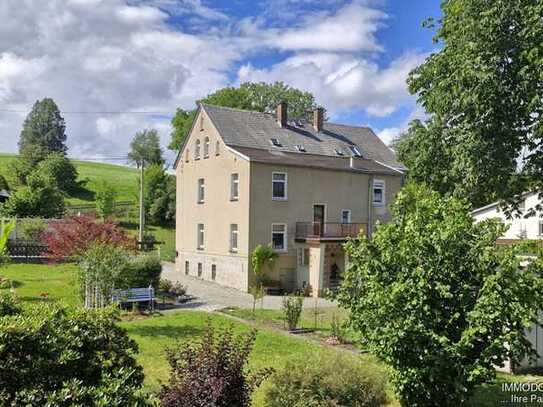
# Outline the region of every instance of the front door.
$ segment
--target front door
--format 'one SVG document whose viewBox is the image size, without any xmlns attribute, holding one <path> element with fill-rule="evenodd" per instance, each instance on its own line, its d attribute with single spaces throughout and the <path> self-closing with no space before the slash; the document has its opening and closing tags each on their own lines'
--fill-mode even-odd
<svg viewBox="0 0 543 407">
<path fill-rule="evenodd" d="M 318 236 L 322 236 L 324 234 L 325 214 L 325 206 L 321 204 L 316 204 L 313 208 L 313 221 L 314 235 Z"/>
</svg>

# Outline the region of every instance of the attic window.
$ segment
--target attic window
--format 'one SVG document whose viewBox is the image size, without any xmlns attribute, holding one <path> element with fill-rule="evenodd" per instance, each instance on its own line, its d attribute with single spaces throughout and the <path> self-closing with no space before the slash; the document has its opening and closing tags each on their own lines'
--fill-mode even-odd
<svg viewBox="0 0 543 407">
<path fill-rule="evenodd" d="M 358 157 L 362 157 L 362 155 L 356 146 L 349 146 L 350 151 L 352 152 L 353 156 Z"/>
<path fill-rule="evenodd" d="M 272 145 L 278 147 L 282 147 L 282 145 L 277 138 L 271 138 L 270 141 Z"/>
<path fill-rule="evenodd" d="M 336 149 L 334 150 L 337 155 L 342 156 L 344 155 L 344 152 L 338 149 Z"/>
<path fill-rule="evenodd" d="M 296 149 L 300 152 L 306 152 L 306 150 L 304 146 L 302 145 L 296 145 Z"/>
</svg>

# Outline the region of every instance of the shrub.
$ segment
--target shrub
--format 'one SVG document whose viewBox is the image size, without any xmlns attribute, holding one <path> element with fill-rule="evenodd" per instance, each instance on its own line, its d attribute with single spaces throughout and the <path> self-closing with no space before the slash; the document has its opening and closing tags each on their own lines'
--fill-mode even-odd
<svg viewBox="0 0 543 407">
<path fill-rule="evenodd" d="M 171 281 L 167 279 L 160 279 L 158 288 L 161 292 L 166 293 L 170 293 L 172 289 L 173 285 Z"/>
<path fill-rule="evenodd" d="M 57 218 L 63 216 L 65 209 L 64 196 L 57 186 L 54 180 L 47 175 L 34 170 L 27 178 L 27 185 L 20 187 L 13 193 L 8 201 L 1 206 L 1 211 L 4 216 L 25 218 L 30 217 Z"/>
<path fill-rule="evenodd" d="M 156 290 L 159 286 L 160 278 L 162 267 L 160 260 L 157 255 L 144 255 L 142 256 L 134 257 L 129 260 L 126 265 L 120 273 L 115 284 L 116 288 L 132 288 L 153 286 Z"/>
<path fill-rule="evenodd" d="M 22 235 L 24 239 L 35 241 L 39 240 L 42 233 L 43 233 L 47 226 L 43 219 L 39 218 L 27 218 L 22 220 L 19 224 L 20 230 Z"/>
<path fill-rule="evenodd" d="M 6 405 L 59 406 L 91 405 L 114 406 L 147 406 L 147 401 L 141 390 L 144 378 L 142 369 L 136 362 L 137 345 L 117 323 L 118 313 L 110 309 L 99 311 L 64 308 L 57 304 L 26 305 L 16 316 L 0 317 L 0 398 Z"/>
<path fill-rule="evenodd" d="M 543 297 L 543 259 L 532 260 L 520 273 L 521 261 L 513 248 L 496 248 L 496 241 L 506 230 L 497 220 L 474 223 L 468 202 L 454 198 L 446 198 L 424 187 L 409 184 L 397 197 L 392 207 L 392 222 L 380 225 L 371 240 L 362 237 L 349 241 L 345 247 L 351 261 L 338 295 L 339 304 L 350 311 L 350 326 L 360 333 L 364 346 L 384 360 L 391 369 L 391 382 L 404 405 L 424 407 L 463 405 L 475 385 L 492 380 L 496 373 L 495 366 L 503 365 L 506 360 L 519 361 L 526 357 L 533 357 L 535 352 L 526 337 L 525 329 L 537 323 Z"/>
<path fill-rule="evenodd" d="M 0 318 L 4 316 L 16 315 L 20 313 L 21 309 L 19 305 L 15 296 L 10 294 L 0 294 Z"/>
<path fill-rule="evenodd" d="M 301 315 L 303 304 L 303 297 L 299 296 L 284 296 L 282 300 L 282 306 L 284 318 L 287 324 L 289 330 L 293 330 L 297 328 Z"/>
<path fill-rule="evenodd" d="M 46 158 L 38 163 L 35 170 L 36 171 L 52 179 L 56 185 L 61 191 L 68 192 L 75 190 L 77 186 L 77 171 L 75 167 L 67 157 L 62 153 L 49 153 Z"/>
<path fill-rule="evenodd" d="M 336 354 L 321 354 L 307 358 L 295 360 L 289 360 L 284 367 L 272 375 L 264 387 L 264 398 L 266 407 L 377 407 L 387 405 L 387 400 L 385 385 L 385 377 L 374 372 L 359 359 L 353 356 Z"/>
<path fill-rule="evenodd" d="M 178 296 L 183 296 L 186 294 L 187 290 L 187 286 L 184 285 L 179 282 L 177 282 L 171 287 L 170 292 L 172 294 Z"/>
<path fill-rule="evenodd" d="M 234 336 L 231 328 L 217 332 L 209 324 L 201 341 L 185 344 L 174 350 L 170 349 L 167 353 L 168 359 L 172 371 L 169 384 L 161 388 L 160 397 L 163 407 L 189 406 L 194 407 L 246 407 L 250 405 L 251 395 L 253 391 L 270 372 L 262 370 L 251 375 L 246 370 L 246 365 L 256 336 L 256 332 Z"/>
<path fill-rule="evenodd" d="M 100 222 L 91 216 L 81 216 L 79 217 L 71 217 L 58 221 L 52 223 L 47 231 L 43 233 L 40 240 L 47 247 L 48 254 L 55 260 L 61 260 L 70 259 L 75 260 L 80 256 L 94 243 L 105 243 L 131 250 L 135 248 L 135 239 L 130 237 L 115 223 L 111 221 Z"/>
<path fill-rule="evenodd" d="M 11 287 L 11 281 L 9 278 L 0 276 L 0 289 L 7 289 Z"/>
<path fill-rule="evenodd" d="M 3 175 L 0 174 L 0 191 L 2 190 L 9 191 L 10 189 L 9 185 L 6 179 Z"/>
<path fill-rule="evenodd" d="M 340 343 L 345 343 L 346 341 L 346 336 L 345 327 L 343 323 L 341 321 L 336 315 L 337 314 L 333 314 L 332 317 L 330 324 L 331 330 L 331 338 L 335 338 Z"/>
<path fill-rule="evenodd" d="M 117 195 L 115 189 L 111 185 L 104 181 L 98 184 L 95 199 L 97 212 L 100 217 L 105 220 L 114 214 L 115 208 L 115 199 Z"/>
</svg>

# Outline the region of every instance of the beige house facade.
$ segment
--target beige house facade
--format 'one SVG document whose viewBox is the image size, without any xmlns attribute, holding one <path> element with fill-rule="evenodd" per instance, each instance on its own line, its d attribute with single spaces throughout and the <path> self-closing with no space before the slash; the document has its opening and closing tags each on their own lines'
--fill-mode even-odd
<svg viewBox="0 0 543 407">
<path fill-rule="evenodd" d="M 389 206 L 402 185 L 404 168 L 396 161 L 392 153 L 369 128 L 338 125 L 323 121 L 323 110 L 314 111 L 312 121 L 288 121 L 286 104 L 279 105 L 276 114 L 245 111 L 203 104 L 199 107 L 195 120 L 176 161 L 177 189 L 176 250 L 176 271 L 247 292 L 254 280 L 249 257 L 257 245 L 270 245 L 279 255 L 274 269 L 266 275 L 266 286 L 286 292 L 309 289 L 315 297 L 339 285 L 349 260 L 341 247 L 347 238 L 362 233 L 370 236 L 377 221 L 385 222 L 390 218 Z"/>
</svg>

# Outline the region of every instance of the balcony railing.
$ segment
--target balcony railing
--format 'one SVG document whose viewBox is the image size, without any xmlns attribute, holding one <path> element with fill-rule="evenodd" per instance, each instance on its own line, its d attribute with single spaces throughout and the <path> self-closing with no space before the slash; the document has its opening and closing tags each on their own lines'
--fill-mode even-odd
<svg viewBox="0 0 543 407">
<path fill-rule="evenodd" d="M 348 237 L 357 237 L 361 232 L 366 233 L 366 223 L 332 223 L 328 222 L 324 223 L 316 222 L 296 222 L 296 240 L 317 239 L 344 239 Z"/>
</svg>

